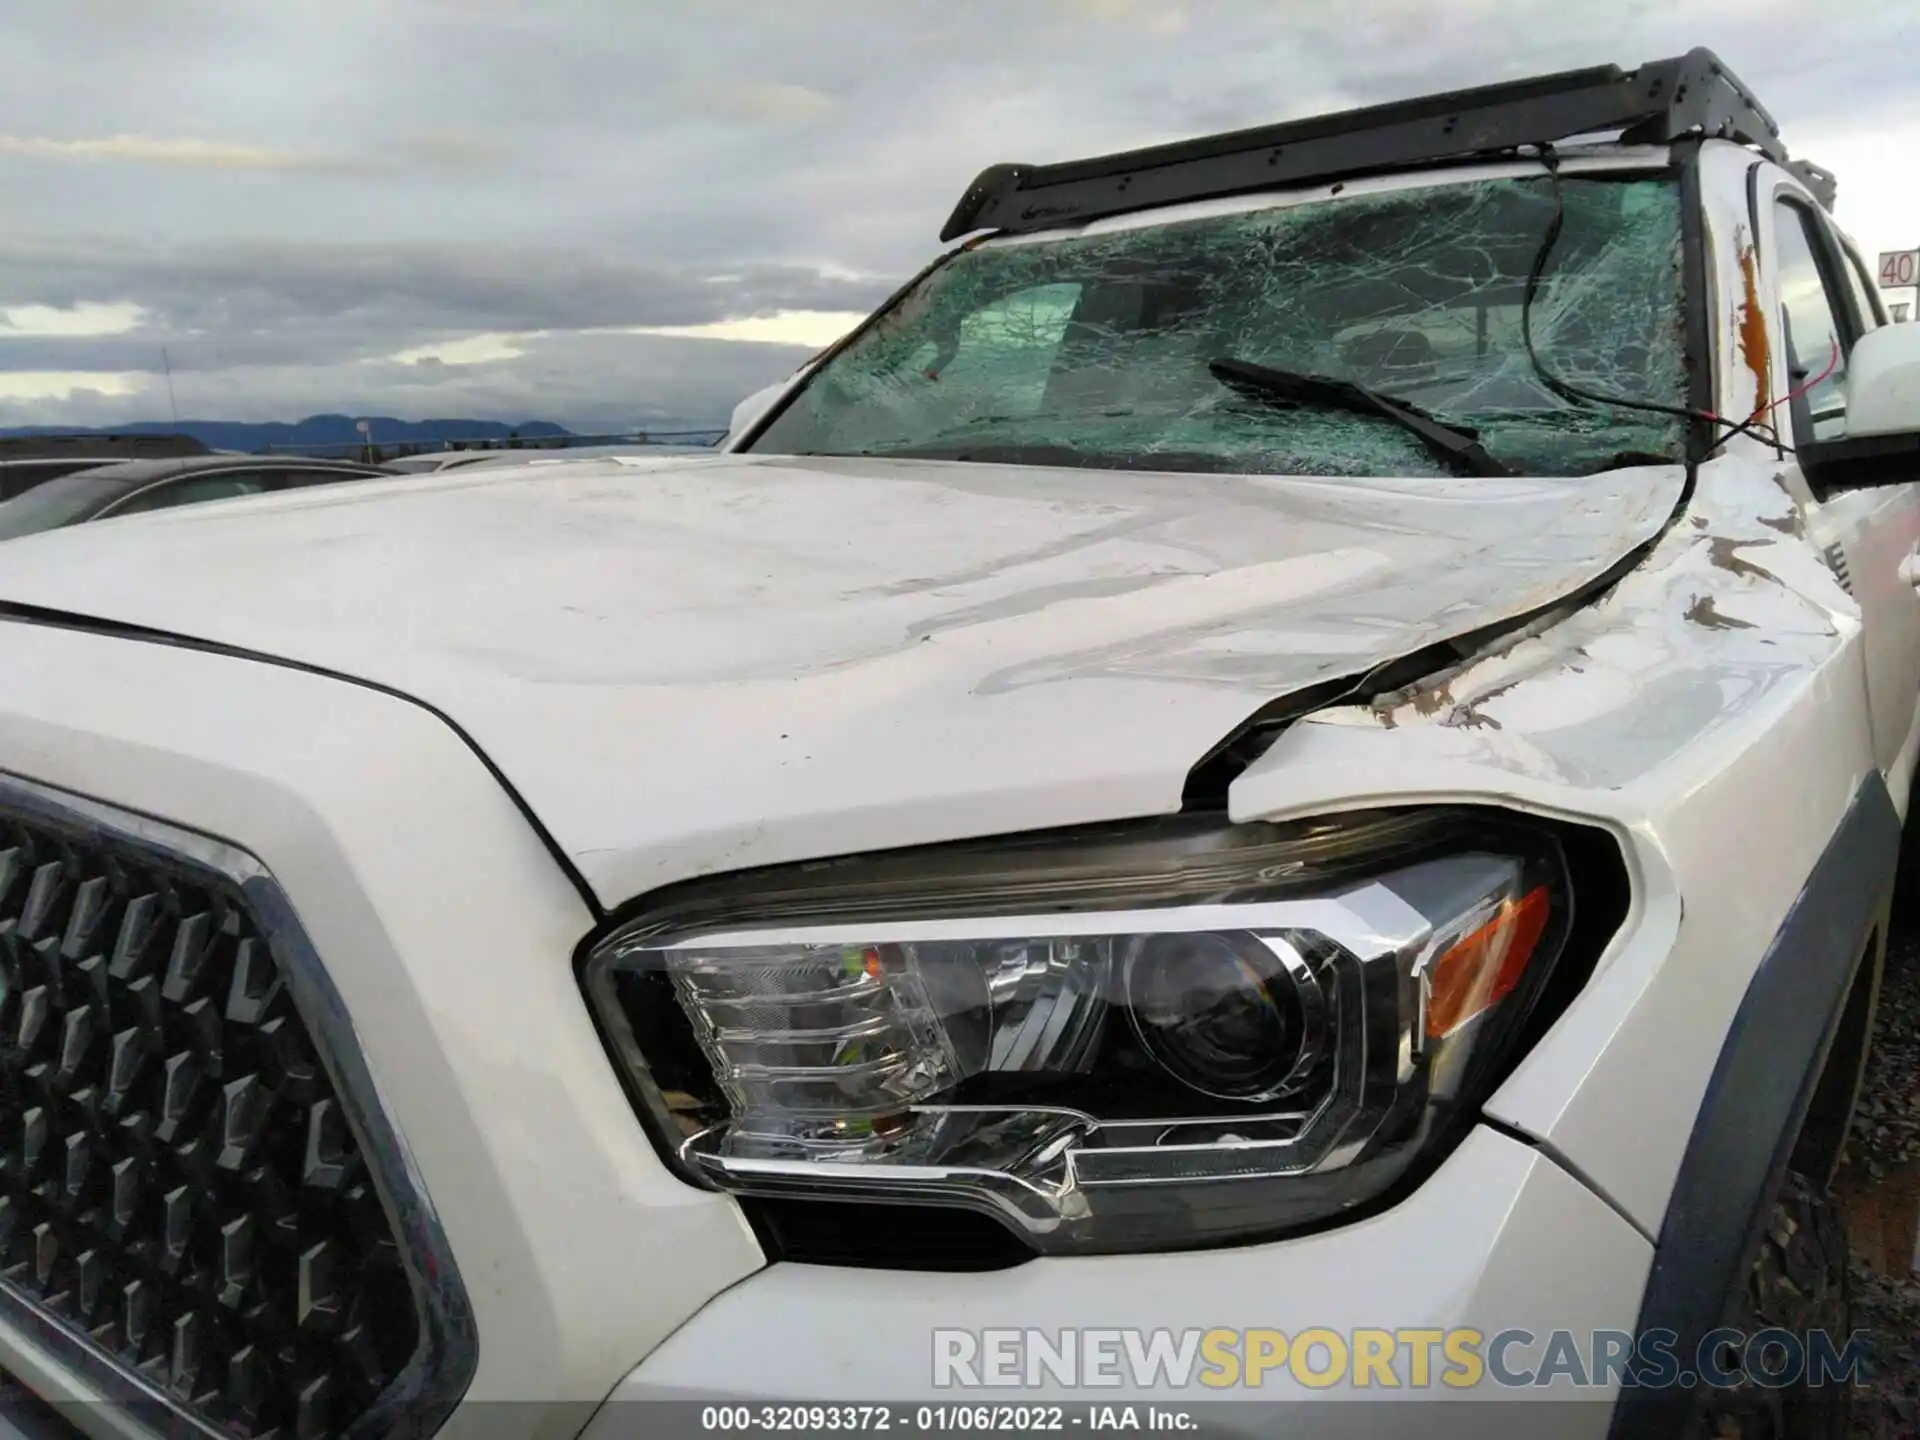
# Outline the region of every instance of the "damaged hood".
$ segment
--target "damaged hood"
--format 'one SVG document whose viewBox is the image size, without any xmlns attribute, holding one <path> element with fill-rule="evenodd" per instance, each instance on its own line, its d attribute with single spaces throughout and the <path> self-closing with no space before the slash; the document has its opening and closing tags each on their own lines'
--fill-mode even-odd
<svg viewBox="0 0 1920 1440">
<path fill-rule="evenodd" d="M 1626 469 L 1582 479 L 1314 479 L 1049 469 L 924 461 L 809 460 L 740 456 L 633 466 L 589 464 L 368 482 L 96 524 L 0 545 L 0 601 L 158 629 L 326 669 L 415 696 L 453 719 L 492 760 L 608 905 L 698 872 L 1173 811 L 1190 768 L 1263 703 L 1549 604 L 1595 578 L 1665 525 L 1683 489 L 1679 467 Z"/>
</svg>

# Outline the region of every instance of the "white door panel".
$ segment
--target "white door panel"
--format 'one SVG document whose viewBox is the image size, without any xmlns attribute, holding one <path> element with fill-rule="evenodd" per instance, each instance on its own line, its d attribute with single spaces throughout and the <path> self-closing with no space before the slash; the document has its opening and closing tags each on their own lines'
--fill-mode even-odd
<svg viewBox="0 0 1920 1440">
<path fill-rule="evenodd" d="M 1913 582 L 1920 569 L 1920 471 L 1913 482 L 1820 495 L 1811 520 L 1814 533 L 1862 610 L 1873 738 L 1881 771 L 1896 779 L 1908 768 L 1906 753 L 1920 703 L 1920 588 Z M 1800 417 L 1822 441 L 1845 434 L 1845 352 L 1861 324 L 1872 324 L 1874 317 L 1856 315 L 1857 280 L 1817 206 L 1778 172 L 1761 222 L 1773 307 L 1768 326 L 1773 335 L 1775 413 L 1783 439 L 1793 435 L 1786 397 L 1796 389 L 1807 390 Z"/>
<path fill-rule="evenodd" d="M 1841 547 L 1847 581 L 1862 611 L 1873 734 L 1880 769 L 1890 775 L 1898 768 L 1920 698 L 1920 592 L 1911 581 L 1912 563 L 1920 546 L 1920 487 L 1902 485 L 1851 491 L 1828 496 L 1819 504 L 1821 537 Z"/>
</svg>

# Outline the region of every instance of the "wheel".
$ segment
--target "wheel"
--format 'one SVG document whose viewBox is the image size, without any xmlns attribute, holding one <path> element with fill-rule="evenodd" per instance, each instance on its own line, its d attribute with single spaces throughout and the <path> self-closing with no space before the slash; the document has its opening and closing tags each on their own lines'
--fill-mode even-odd
<svg viewBox="0 0 1920 1440">
<path fill-rule="evenodd" d="M 1830 1194 L 1797 1172 L 1790 1172 L 1773 1204 L 1760 1249 L 1739 1304 L 1727 1324 L 1748 1334 L 1775 1327 L 1804 1338 L 1813 1330 L 1824 1330 L 1839 1347 L 1851 1332 L 1847 1242 L 1842 1217 Z M 1716 1440 L 1846 1440 L 1850 1433 L 1851 1386 L 1835 1384 L 1811 1386 L 1803 1378 L 1790 1386 L 1769 1389 L 1746 1381 L 1737 1387 L 1708 1391 L 1698 1435 Z M 1732 1369 L 1733 1356 L 1722 1356 L 1722 1365 Z"/>
</svg>

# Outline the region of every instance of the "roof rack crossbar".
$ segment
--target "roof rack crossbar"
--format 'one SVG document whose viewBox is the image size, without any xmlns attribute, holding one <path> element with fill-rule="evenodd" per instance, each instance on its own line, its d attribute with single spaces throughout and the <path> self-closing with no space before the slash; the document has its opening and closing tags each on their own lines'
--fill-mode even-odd
<svg viewBox="0 0 1920 1440">
<path fill-rule="evenodd" d="M 1837 179 L 1833 173 L 1809 161 L 1788 161 L 1782 166 L 1812 193 L 1824 209 L 1831 212 L 1836 202 L 1837 194 Z"/>
<path fill-rule="evenodd" d="M 981 229 L 1022 234 L 1141 209 L 1408 167 L 1504 154 L 1581 135 L 1617 132 L 1628 143 L 1665 144 L 1692 137 L 1718 137 L 1750 146 L 1784 166 L 1788 159 L 1775 121 L 1713 52 L 1701 48 L 1627 72 L 1616 66 L 1597 67 L 1425 97 L 1085 160 L 1045 166 L 1005 164 L 988 167 L 970 186 L 940 233 L 944 242 Z M 1801 177 L 1830 208 L 1833 177 L 1807 166 Z"/>
</svg>

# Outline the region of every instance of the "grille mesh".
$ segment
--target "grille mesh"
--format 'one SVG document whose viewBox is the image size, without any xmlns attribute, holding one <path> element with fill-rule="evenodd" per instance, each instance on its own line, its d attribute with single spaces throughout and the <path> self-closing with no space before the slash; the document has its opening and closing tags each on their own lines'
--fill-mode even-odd
<svg viewBox="0 0 1920 1440">
<path fill-rule="evenodd" d="M 244 1437 L 337 1435 L 371 1404 L 414 1354 L 420 1325 L 399 1248 L 336 1095 L 267 944 L 236 888 L 184 862 L 176 867 L 129 843 L 66 832 L 0 808 L 0 1281 L 220 1431 Z"/>
</svg>

